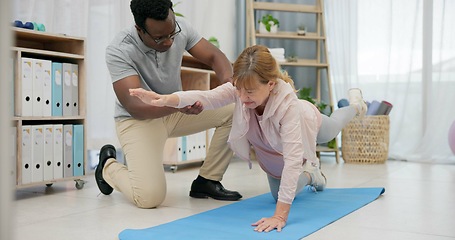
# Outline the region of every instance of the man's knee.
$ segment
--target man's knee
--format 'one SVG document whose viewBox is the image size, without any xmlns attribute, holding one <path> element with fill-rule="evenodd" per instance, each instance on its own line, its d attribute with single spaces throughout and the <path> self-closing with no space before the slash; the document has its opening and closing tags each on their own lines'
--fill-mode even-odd
<svg viewBox="0 0 455 240">
<path fill-rule="evenodd" d="M 165 189 L 145 189 L 141 190 L 138 190 L 134 192 L 133 201 L 136 206 L 140 208 L 146 208 L 144 209 L 154 208 L 158 207 L 164 200 L 165 199 L 166 191 Z"/>
</svg>

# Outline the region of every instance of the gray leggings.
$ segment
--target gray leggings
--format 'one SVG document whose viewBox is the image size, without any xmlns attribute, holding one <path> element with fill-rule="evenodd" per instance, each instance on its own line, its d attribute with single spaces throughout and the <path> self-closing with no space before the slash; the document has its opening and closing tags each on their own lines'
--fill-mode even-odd
<svg viewBox="0 0 455 240">
<path fill-rule="evenodd" d="M 337 136 L 340 132 L 357 114 L 357 110 L 355 106 L 351 105 L 346 107 L 340 108 L 333 112 L 330 117 L 322 114 L 322 122 L 317 137 L 317 143 L 325 143 L 331 140 Z M 278 193 L 280 184 L 280 179 L 274 178 L 267 174 L 270 189 L 273 197 L 277 201 L 278 197 Z M 307 175 L 302 173 L 299 178 L 296 191 L 296 195 L 302 191 L 306 185 L 310 184 L 310 180 Z"/>
<path fill-rule="evenodd" d="M 321 114 L 322 118 L 322 122 L 317 137 L 317 143 L 324 143 L 328 142 L 337 136 L 341 131 L 357 114 L 357 110 L 355 106 L 351 105 L 346 107 L 340 108 L 333 112 L 330 117 L 323 114 Z"/>
<path fill-rule="evenodd" d="M 278 179 L 271 177 L 268 173 L 267 176 L 270 189 L 272 195 L 276 202 L 278 199 L 278 194 L 280 183 L 280 179 Z M 296 191 L 296 195 L 302 191 L 306 185 L 310 184 L 310 180 L 307 175 L 302 173 L 299 177 L 299 178 Z"/>
</svg>

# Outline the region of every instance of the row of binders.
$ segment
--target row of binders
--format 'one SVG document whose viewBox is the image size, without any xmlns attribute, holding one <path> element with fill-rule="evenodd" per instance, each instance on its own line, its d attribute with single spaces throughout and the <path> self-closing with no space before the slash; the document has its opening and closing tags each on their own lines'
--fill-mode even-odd
<svg viewBox="0 0 455 240">
<path fill-rule="evenodd" d="M 21 184 L 26 184 L 76 176 L 82 176 L 84 172 L 84 129 L 82 124 L 50 124 L 48 125 L 23 125 L 21 130 L 22 132 L 22 145 L 21 180 Z"/>
<path fill-rule="evenodd" d="M 78 81 L 79 71 L 78 64 L 68 63 L 53 62 L 49 60 L 21 57 L 21 83 L 20 87 L 21 101 L 21 110 L 16 114 L 20 116 L 75 116 L 79 115 L 79 96 Z"/>
<path fill-rule="evenodd" d="M 201 160 L 205 159 L 207 150 L 206 147 L 207 139 L 206 134 L 206 130 L 198 133 L 186 136 L 175 138 L 169 138 L 166 143 L 164 149 L 164 156 L 166 156 L 165 162 L 182 162 L 194 160 Z"/>
</svg>

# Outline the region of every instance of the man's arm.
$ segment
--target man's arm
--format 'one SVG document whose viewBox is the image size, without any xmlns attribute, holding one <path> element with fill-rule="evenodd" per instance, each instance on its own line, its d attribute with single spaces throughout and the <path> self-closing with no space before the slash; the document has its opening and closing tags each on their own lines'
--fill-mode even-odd
<svg viewBox="0 0 455 240">
<path fill-rule="evenodd" d="M 203 37 L 195 46 L 188 51 L 191 55 L 200 61 L 209 66 L 214 70 L 218 78 L 223 83 L 228 82 L 232 82 L 233 71 L 231 62 L 227 58 L 224 53 L 219 50 L 219 49 L 205 39 Z"/>
<path fill-rule="evenodd" d="M 141 88 L 140 81 L 139 77 L 136 75 L 132 75 L 119 80 L 113 83 L 113 87 L 116 95 L 122 105 L 131 115 L 133 117 L 137 119 L 153 119 L 163 117 L 176 112 L 180 110 L 168 107 L 158 107 L 149 105 L 142 102 L 138 97 L 130 96 L 129 89 Z"/>
</svg>

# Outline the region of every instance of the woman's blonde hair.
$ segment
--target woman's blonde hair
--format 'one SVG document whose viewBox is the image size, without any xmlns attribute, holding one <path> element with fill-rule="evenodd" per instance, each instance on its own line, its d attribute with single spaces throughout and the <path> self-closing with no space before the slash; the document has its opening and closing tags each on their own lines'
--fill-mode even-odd
<svg viewBox="0 0 455 240">
<path fill-rule="evenodd" d="M 239 89 L 253 89 L 258 85 L 258 81 L 263 84 L 267 84 L 269 81 L 276 82 L 281 79 L 290 84 L 295 89 L 293 81 L 286 71 L 281 71 L 278 63 L 272 55 L 267 47 L 262 45 L 254 45 L 243 50 L 242 52 L 234 63 L 233 68 L 234 73 L 233 77 L 234 85 Z"/>
</svg>

